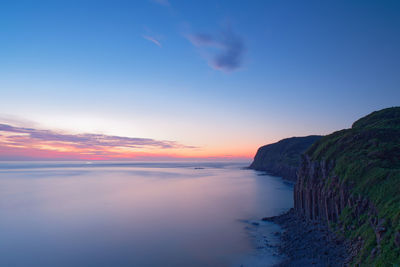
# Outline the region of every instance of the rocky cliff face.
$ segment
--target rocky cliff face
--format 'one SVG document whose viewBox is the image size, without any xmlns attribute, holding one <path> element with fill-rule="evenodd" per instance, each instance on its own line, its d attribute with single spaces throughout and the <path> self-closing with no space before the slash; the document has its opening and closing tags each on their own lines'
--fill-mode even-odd
<svg viewBox="0 0 400 267">
<path fill-rule="evenodd" d="M 303 160 L 298 172 L 299 178 L 294 190 L 294 201 L 295 209 L 298 213 L 303 215 L 312 220 L 317 219 L 323 220 L 327 222 L 336 222 L 342 211 L 347 204 L 349 193 L 348 187 L 340 182 L 337 176 L 330 176 L 334 165 L 333 161 L 327 162 L 325 160 L 313 162 L 308 155 L 304 155 Z M 326 183 L 329 179 L 331 183 Z"/>
<path fill-rule="evenodd" d="M 282 176 L 285 179 L 296 181 L 297 178 L 296 173 L 301 161 L 301 154 L 305 152 L 315 141 L 321 138 L 321 136 L 308 136 L 304 137 L 295 137 L 284 139 L 276 143 L 264 146 L 259 148 L 252 163 L 249 168 L 262 171 L 266 171 L 274 175 Z"/>
<path fill-rule="evenodd" d="M 359 264 L 369 266 L 391 266 L 395 264 L 400 264 L 400 123 L 400 108 L 389 108 L 369 115 L 354 123 L 352 128 L 334 133 L 323 138 L 314 144 L 302 157 L 302 161 L 298 171 L 298 180 L 294 190 L 294 204 L 296 213 L 309 220 L 317 220 L 322 221 L 344 234 L 352 242 L 353 265 Z"/>
</svg>

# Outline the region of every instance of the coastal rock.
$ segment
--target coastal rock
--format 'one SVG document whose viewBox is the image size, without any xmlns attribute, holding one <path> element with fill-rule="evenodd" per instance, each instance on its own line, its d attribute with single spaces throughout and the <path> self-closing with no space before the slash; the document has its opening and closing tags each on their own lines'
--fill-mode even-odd
<svg viewBox="0 0 400 267">
<path fill-rule="evenodd" d="M 280 176 L 287 180 L 296 181 L 297 178 L 296 173 L 301 161 L 301 154 L 307 149 L 316 141 L 322 137 L 314 135 L 313 136 L 299 137 L 295 137 L 284 139 L 276 143 L 270 144 L 259 148 L 249 168 L 254 170 L 265 171 L 273 175 Z"/>
<path fill-rule="evenodd" d="M 395 263 L 400 264 L 400 250 L 393 251 L 393 244 L 390 237 L 394 237 L 395 246 L 400 247 L 400 233 L 399 226 L 400 202 L 399 198 L 400 178 L 400 107 L 375 112 L 355 122 L 351 129 L 342 130 L 322 138 L 309 148 L 302 156 L 301 163 L 297 173 L 298 179 L 294 189 L 294 210 L 297 215 L 310 222 L 319 221 L 349 235 L 361 229 L 366 229 L 358 233 L 358 237 L 351 241 L 347 262 L 356 265 L 370 266 Z M 376 246 L 366 246 L 364 240 L 376 239 Z"/>
<path fill-rule="evenodd" d="M 337 267 L 345 265 L 346 260 L 349 256 L 347 252 L 349 245 L 345 240 L 336 236 L 336 234 L 329 230 L 328 226 L 319 222 L 317 223 L 307 221 L 292 209 L 283 215 L 267 218 L 278 224 L 282 227 L 283 231 L 280 235 L 281 235 L 282 244 L 278 247 L 281 253 L 287 256 L 286 260 L 279 264 L 280 267 L 297 266 L 328 266 Z"/>
</svg>

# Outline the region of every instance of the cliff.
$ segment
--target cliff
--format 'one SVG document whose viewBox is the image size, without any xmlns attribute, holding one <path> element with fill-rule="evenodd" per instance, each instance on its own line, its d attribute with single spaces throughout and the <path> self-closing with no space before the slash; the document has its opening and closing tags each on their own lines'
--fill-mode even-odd
<svg viewBox="0 0 400 267">
<path fill-rule="evenodd" d="M 309 148 L 302 157 L 298 173 L 298 180 L 294 190 L 294 203 L 296 213 L 306 219 L 323 221 L 350 240 L 352 244 L 353 265 L 372 266 L 399 266 L 400 260 L 400 107 L 394 107 L 374 112 L 354 123 L 352 128 L 336 132 L 321 139 Z"/>
<path fill-rule="evenodd" d="M 305 152 L 313 143 L 321 138 L 321 136 L 312 135 L 314 136 L 299 137 L 295 137 L 284 139 L 278 142 L 260 147 L 257 152 L 252 163 L 249 168 L 262 171 L 266 171 L 274 175 L 282 176 L 285 179 L 296 181 L 297 178 L 296 173 L 301 161 L 301 154 Z"/>
</svg>

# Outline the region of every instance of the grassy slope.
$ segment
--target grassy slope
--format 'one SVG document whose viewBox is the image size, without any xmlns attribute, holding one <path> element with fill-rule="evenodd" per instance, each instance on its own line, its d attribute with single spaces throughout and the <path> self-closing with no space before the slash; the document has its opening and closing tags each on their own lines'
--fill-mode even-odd
<svg viewBox="0 0 400 267">
<path fill-rule="evenodd" d="M 400 231 L 400 106 L 375 112 L 355 122 L 352 128 L 336 132 L 321 139 L 307 151 L 313 160 L 334 159 L 336 163 L 334 173 L 350 185 L 352 194 L 367 197 L 375 206 L 378 212 L 378 217 L 386 220 L 385 227 L 388 229 L 381 242 L 381 253 L 375 257 L 371 257 L 371 250 L 377 245 L 374 231 L 370 225 L 366 214 L 355 220 L 351 217 L 351 210 L 346 210 L 342 213 L 341 220 L 345 225 L 354 225 L 357 229 L 353 231 L 346 230 L 345 234 L 352 239 L 360 235 L 365 242 L 362 251 L 356 260 L 370 266 L 400 266 L 400 248 L 396 247 L 394 243 L 395 232 Z"/>
</svg>

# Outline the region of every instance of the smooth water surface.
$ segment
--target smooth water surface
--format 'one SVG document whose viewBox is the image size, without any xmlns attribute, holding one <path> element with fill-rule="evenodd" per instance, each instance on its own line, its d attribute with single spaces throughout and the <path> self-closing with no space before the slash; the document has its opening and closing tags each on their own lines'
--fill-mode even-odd
<svg viewBox="0 0 400 267">
<path fill-rule="evenodd" d="M 279 214 L 292 206 L 292 187 L 278 178 L 243 169 L 245 163 L 106 163 L 0 163 L 0 266 L 85 266 L 240 266 L 246 257 L 254 254 L 257 249 L 250 231 L 249 221 Z M 269 251 L 270 255 L 263 255 L 266 266 L 276 260 Z M 270 226 L 265 225 L 267 232 Z"/>
</svg>

